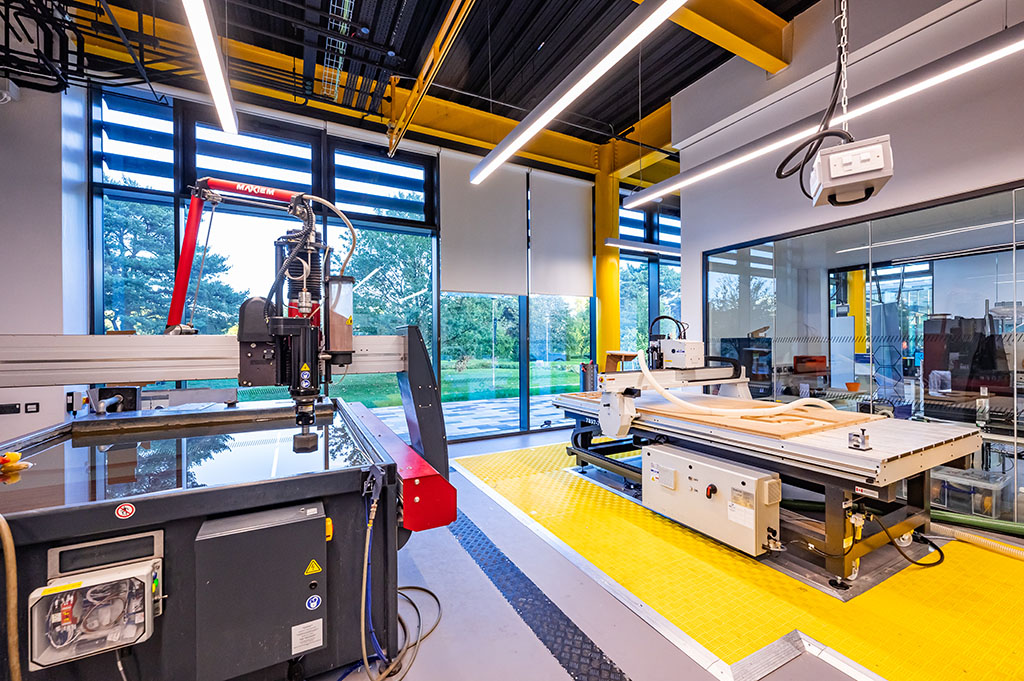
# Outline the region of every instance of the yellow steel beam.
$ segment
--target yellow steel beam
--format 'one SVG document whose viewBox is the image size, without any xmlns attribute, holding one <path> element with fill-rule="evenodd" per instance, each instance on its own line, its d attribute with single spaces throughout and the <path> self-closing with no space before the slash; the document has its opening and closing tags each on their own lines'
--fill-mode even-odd
<svg viewBox="0 0 1024 681">
<path fill-rule="evenodd" d="M 771 73 L 775 73 L 788 66 L 791 60 L 791 41 L 786 21 L 753 0 L 690 0 L 670 18 L 680 26 L 722 47 Z M 633 0 L 639 4 L 644 0 Z"/>
<path fill-rule="evenodd" d="M 397 118 L 392 118 L 389 124 L 389 157 L 394 155 L 428 89 L 439 71 L 443 62 L 461 29 L 469 12 L 474 4 L 474 0 L 453 0 L 417 78 L 414 83 L 401 113 Z M 399 79 L 393 76 L 391 80 L 392 87 L 396 87 Z"/>
<path fill-rule="evenodd" d="M 599 168 L 595 178 L 595 244 L 597 312 L 597 355 L 595 359 L 599 367 L 604 367 L 607 352 L 620 349 L 620 300 L 619 249 L 605 245 L 606 239 L 619 237 L 619 180 L 613 174 L 615 163 L 615 146 L 610 143 L 601 146 L 598 153 Z"/>
<path fill-rule="evenodd" d="M 515 127 L 518 121 L 425 95 L 419 105 L 415 122 L 408 125 L 408 130 L 486 150 L 491 149 Z M 587 173 L 596 173 L 598 145 L 564 134 L 546 130 L 537 136 L 517 156 Z M 334 103 L 311 99 L 298 99 L 291 94 L 277 89 L 231 80 L 233 90 L 289 102 L 301 101 L 308 108 L 353 117 L 386 125 L 390 118 L 383 114 L 369 114 Z M 224 51 L 228 58 L 269 65 L 295 73 L 302 73 L 302 61 L 282 54 L 233 40 L 225 40 Z M 183 45 L 191 45 L 191 34 L 184 25 L 159 19 L 150 27 L 151 19 L 147 17 L 147 31 L 165 41 Z M 87 38 L 86 52 L 127 63 L 132 59 L 119 43 Z M 134 26 L 137 15 L 133 12 L 111 6 L 121 26 Z M 155 70 L 171 70 L 196 59 L 194 53 L 182 53 L 180 63 L 164 63 L 152 65 Z M 402 101 L 411 94 L 409 90 L 391 85 L 392 101 Z M 318 64 L 315 75 L 322 83 L 323 69 Z M 347 74 L 342 72 L 338 87 L 344 87 Z M 197 65 L 197 77 L 203 77 Z"/>
<path fill-rule="evenodd" d="M 667 103 L 634 125 L 625 137 L 628 141 L 644 143 L 648 147 L 642 147 L 623 140 L 616 140 L 612 142 L 616 147 L 614 156 L 618 160 L 612 174 L 621 179 L 634 175 L 666 158 L 671 151 L 671 104 Z M 662 152 L 647 148 L 651 146 L 667 150 Z"/>
<path fill-rule="evenodd" d="M 680 171 L 678 162 L 668 159 L 664 159 L 631 176 L 619 178 L 620 183 L 639 188 L 645 188 L 679 174 Z"/>
</svg>

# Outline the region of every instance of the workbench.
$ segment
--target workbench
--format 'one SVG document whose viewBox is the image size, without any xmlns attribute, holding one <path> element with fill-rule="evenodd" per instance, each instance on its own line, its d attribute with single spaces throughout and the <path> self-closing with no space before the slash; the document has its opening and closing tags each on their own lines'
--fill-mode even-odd
<svg viewBox="0 0 1024 681">
<path fill-rule="evenodd" d="M 593 464 L 623 476 L 632 483 L 642 483 L 640 467 L 621 460 L 623 454 L 650 443 L 668 443 L 687 450 L 778 473 L 784 483 L 825 495 L 825 517 L 818 530 L 806 523 L 783 524 L 782 542 L 794 540 L 820 547 L 820 553 L 808 553 L 807 559 L 841 580 L 852 577 L 860 557 L 890 542 L 884 532 L 866 533 L 853 547 L 853 530 L 847 513 L 857 502 L 869 505 L 894 538 L 910 534 L 916 528 L 927 528 L 930 516 L 930 469 L 970 455 L 983 445 L 979 429 L 960 424 L 942 424 L 879 418 L 872 415 L 844 412 L 817 413 L 816 418 L 835 418 L 835 426 L 795 435 L 766 434 L 750 427 L 751 419 L 687 415 L 651 390 L 636 398 L 637 413 L 627 438 L 608 441 L 598 440 L 600 393 L 574 393 L 557 396 L 553 403 L 577 422 L 568 452 L 581 465 Z M 707 395 L 686 394 L 681 397 L 710 406 L 776 406 L 767 402 L 734 400 Z M 850 448 L 849 433 L 865 434 L 871 446 L 865 450 Z M 896 498 L 906 480 L 906 499 Z"/>
</svg>

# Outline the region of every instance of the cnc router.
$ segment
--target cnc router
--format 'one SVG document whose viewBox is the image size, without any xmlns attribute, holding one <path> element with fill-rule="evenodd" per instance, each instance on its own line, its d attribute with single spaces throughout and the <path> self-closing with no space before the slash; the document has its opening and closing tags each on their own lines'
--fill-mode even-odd
<svg viewBox="0 0 1024 681">
<path fill-rule="evenodd" d="M 737 361 L 704 356 L 701 343 L 652 337 L 646 360 L 640 356 L 641 371 L 606 372 L 595 377 L 591 392 L 560 395 L 553 402 L 576 422 L 568 452 L 582 466 L 593 465 L 623 477 L 628 487 L 640 487 L 642 505 L 751 555 L 791 551 L 828 578 L 833 588 L 844 589 L 859 575 L 862 557 L 892 541 L 905 549 L 916 530 L 927 531 L 930 512 L 930 468 L 966 457 L 981 448 L 981 435 L 975 427 L 890 419 L 874 415 L 838 411 L 810 399 L 790 406 L 751 400 L 744 371 Z M 781 508 L 783 484 L 824 497 L 824 519 L 800 516 Z M 684 388 L 711 388 L 717 395 L 678 391 Z"/>
<path fill-rule="evenodd" d="M 194 189 L 165 336 L 5 336 L 0 339 L 0 386 L 90 385 L 94 413 L 0 445 L 0 463 L 14 462 L 21 470 L 0 477 L 0 513 L 8 520 L 15 549 L 18 596 L 0 574 L 0 586 L 16 609 L 17 627 L 4 630 L 27 679 L 42 681 L 104 681 L 119 677 L 183 681 L 271 681 L 302 679 L 369 659 L 399 663 L 406 648 L 399 649 L 397 552 L 413 532 L 443 526 L 455 519 L 455 489 L 448 481 L 448 452 L 438 386 L 426 346 L 416 326 L 400 327 L 393 336 L 352 336 L 352 281 L 342 271 L 332 276 L 331 255 L 316 229 L 312 204 L 323 200 L 303 194 L 205 178 Z M 302 223 L 272 244 L 276 262 L 271 294 L 242 303 L 237 337 L 201 335 L 182 321 L 203 202 L 255 201 L 287 211 Z M 329 395 L 331 366 L 344 366 L 349 373 L 393 373 L 397 378 L 409 433 L 407 444 L 367 408 Z M 237 378 L 240 386 L 285 385 L 290 401 L 239 402 L 234 390 L 205 391 L 202 404 L 183 398 L 155 404 L 138 383 Z M 16 677 L 14 658 L 0 645 L 0 668 Z"/>
</svg>

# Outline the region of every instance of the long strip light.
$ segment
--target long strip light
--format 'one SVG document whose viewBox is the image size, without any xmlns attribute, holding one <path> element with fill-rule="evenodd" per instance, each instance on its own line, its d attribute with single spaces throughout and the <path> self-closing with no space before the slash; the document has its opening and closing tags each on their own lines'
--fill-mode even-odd
<svg viewBox="0 0 1024 681">
<path fill-rule="evenodd" d="M 646 253 L 656 255 L 664 255 L 676 257 L 680 257 L 680 249 L 676 247 L 667 246 L 645 242 L 639 242 L 617 238 L 606 238 L 604 245 L 622 250 Z"/>
<path fill-rule="evenodd" d="M 693 185 L 751 161 L 793 145 L 811 136 L 819 129 L 816 125 L 801 130 L 784 138 L 699 172 L 682 173 L 673 178 L 663 181 L 632 195 L 623 203 L 623 207 L 631 209 Z M 1021 39 L 916 83 L 903 88 L 834 118 L 830 122 L 830 126 L 835 126 L 865 115 L 959 77 L 1024 50 L 1024 39 Z"/>
<path fill-rule="evenodd" d="M 472 170 L 470 178 L 472 184 L 479 184 L 542 130 L 557 116 L 577 99 L 685 4 L 688 0 L 663 0 L 660 4 L 652 0 L 646 0 L 578 66 L 490 152 Z"/>
<path fill-rule="evenodd" d="M 223 67 L 223 62 L 218 43 L 215 37 L 211 17 L 205 0 L 182 0 L 187 19 L 199 56 L 200 60 L 220 122 L 223 131 L 230 134 L 237 134 L 238 130 L 236 113 Z"/>
<path fill-rule="evenodd" d="M 1013 225 L 1013 221 L 1007 220 L 970 226 L 894 239 L 866 245 L 837 250 L 835 254 L 843 254 L 876 248 L 906 244 L 925 240 L 950 236 L 1001 226 Z"/>
</svg>

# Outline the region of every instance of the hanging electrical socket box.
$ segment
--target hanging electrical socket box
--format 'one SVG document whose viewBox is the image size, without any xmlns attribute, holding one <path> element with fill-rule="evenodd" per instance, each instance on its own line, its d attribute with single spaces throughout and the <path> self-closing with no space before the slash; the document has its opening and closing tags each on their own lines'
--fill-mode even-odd
<svg viewBox="0 0 1024 681">
<path fill-rule="evenodd" d="M 810 175 L 810 184 L 815 206 L 828 204 L 839 206 L 860 203 L 878 194 L 893 175 L 893 160 L 890 137 L 885 135 L 821 149 L 814 160 Z"/>
</svg>

